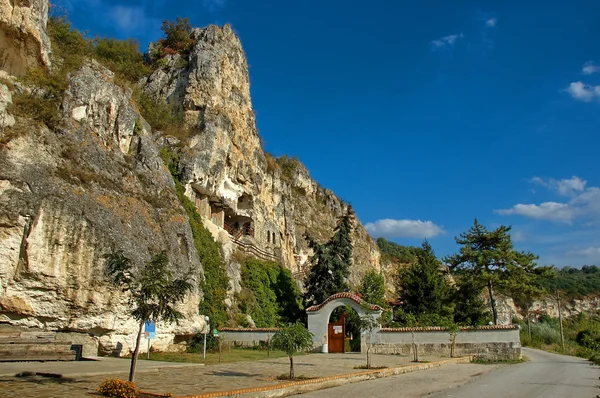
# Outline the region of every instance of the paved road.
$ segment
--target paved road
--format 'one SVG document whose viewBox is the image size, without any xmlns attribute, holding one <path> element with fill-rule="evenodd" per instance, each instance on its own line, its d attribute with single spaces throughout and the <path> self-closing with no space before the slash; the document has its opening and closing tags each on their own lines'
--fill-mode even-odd
<svg viewBox="0 0 600 398">
<path fill-rule="evenodd" d="M 599 371 L 585 360 L 528 349 L 523 349 L 523 354 L 531 360 L 519 365 L 457 365 L 347 385 L 331 389 L 304 394 L 303 398 L 315 398 L 338 397 L 348 398 L 381 397 L 415 397 L 492 398 L 594 398 L 600 391 Z"/>
<path fill-rule="evenodd" d="M 523 354 L 531 360 L 522 364 L 502 367 L 481 378 L 459 388 L 434 395 L 435 398 L 449 397 L 473 398 L 477 397 L 534 398 L 538 397 L 551 398 L 593 398 L 600 392 L 598 388 L 600 372 L 587 361 L 577 358 L 549 353 L 537 350 L 523 349 Z"/>
</svg>

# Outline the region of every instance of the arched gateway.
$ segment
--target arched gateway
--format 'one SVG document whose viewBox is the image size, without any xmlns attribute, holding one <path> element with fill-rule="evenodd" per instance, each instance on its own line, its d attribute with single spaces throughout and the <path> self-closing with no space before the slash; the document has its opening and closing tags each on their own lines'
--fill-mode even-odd
<svg viewBox="0 0 600 398">
<path fill-rule="evenodd" d="M 307 309 L 308 321 L 308 329 L 313 335 L 313 343 L 316 351 L 328 352 L 323 348 L 328 346 L 328 326 L 331 313 L 338 307 L 348 305 L 354 309 L 360 317 L 369 316 L 376 320 L 381 316 L 383 309 L 376 305 L 367 303 L 357 293 L 339 293 L 331 296 L 322 303 L 318 305 L 312 306 Z M 361 352 L 364 348 L 364 344 L 361 344 Z"/>
</svg>

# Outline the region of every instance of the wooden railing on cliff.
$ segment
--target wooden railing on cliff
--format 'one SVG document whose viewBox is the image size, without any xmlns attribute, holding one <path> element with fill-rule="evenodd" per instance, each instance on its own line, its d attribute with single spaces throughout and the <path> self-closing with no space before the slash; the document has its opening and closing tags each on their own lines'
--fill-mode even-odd
<svg viewBox="0 0 600 398">
<path fill-rule="evenodd" d="M 230 239 L 236 244 L 241 251 L 245 253 L 254 255 L 260 259 L 267 261 L 272 261 L 277 262 L 281 260 L 275 255 L 267 252 L 259 248 L 252 244 L 243 242 L 237 238 L 229 234 Z"/>
</svg>

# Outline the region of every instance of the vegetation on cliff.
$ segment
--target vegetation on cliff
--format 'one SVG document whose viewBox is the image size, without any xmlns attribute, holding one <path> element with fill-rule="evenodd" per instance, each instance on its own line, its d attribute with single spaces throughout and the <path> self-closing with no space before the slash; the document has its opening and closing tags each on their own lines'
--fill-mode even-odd
<svg viewBox="0 0 600 398">
<path fill-rule="evenodd" d="M 242 314 L 251 316 L 257 327 L 273 327 L 303 319 L 302 296 L 290 271 L 279 264 L 272 262 L 260 260 L 247 256 L 242 263 L 242 291 L 237 295 L 238 307 Z M 243 319 L 239 323 L 245 323 Z"/>
<path fill-rule="evenodd" d="M 183 186 L 176 180 L 177 195 L 187 213 L 194 240 L 195 247 L 204 270 L 204 279 L 199 282 L 199 287 L 203 294 L 203 298 L 200 304 L 199 310 L 200 314 L 208 315 L 212 326 L 221 326 L 226 324 L 228 318 L 227 309 L 225 302 L 229 285 L 229 279 L 225 270 L 222 257 L 220 245 L 215 241 L 210 233 L 203 225 L 201 217 L 197 212 L 196 207 L 185 195 Z"/>
</svg>

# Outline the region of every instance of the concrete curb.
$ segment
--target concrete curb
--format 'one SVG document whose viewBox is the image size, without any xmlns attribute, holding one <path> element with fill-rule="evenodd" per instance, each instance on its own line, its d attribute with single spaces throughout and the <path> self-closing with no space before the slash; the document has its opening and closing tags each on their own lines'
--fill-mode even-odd
<svg viewBox="0 0 600 398">
<path fill-rule="evenodd" d="M 226 397 L 263 398 L 267 398 L 284 397 L 290 395 L 302 393 L 339 386 L 345 384 L 391 376 L 425 370 L 449 365 L 465 363 L 470 363 L 473 357 L 468 355 L 467 357 L 455 358 L 451 359 L 391 368 L 366 370 L 361 372 L 333 376 L 322 378 L 283 383 L 261 387 L 241 389 L 228 391 L 213 392 L 197 395 L 192 395 L 182 396 L 178 398 L 203 398 Z"/>
</svg>

